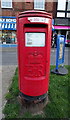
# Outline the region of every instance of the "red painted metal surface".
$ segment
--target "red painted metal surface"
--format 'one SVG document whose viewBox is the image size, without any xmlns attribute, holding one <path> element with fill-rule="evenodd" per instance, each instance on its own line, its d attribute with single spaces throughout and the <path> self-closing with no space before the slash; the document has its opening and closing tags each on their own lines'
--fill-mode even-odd
<svg viewBox="0 0 70 120">
<path fill-rule="evenodd" d="M 45 94 L 48 90 L 49 79 L 50 69 L 50 56 L 51 40 L 51 35 L 52 23 L 52 19 L 51 15 L 45 12 L 37 11 L 29 11 L 21 13 L 20 13 L 17 18 L 17 31 L 18 47 L 18 61 L 19 77 L 19 87 L 20 91 L 26 95 L 31 96 L 39 96 Z M 28 32 L 33 33 L 45 33 L 45 46 L 41 47 L 42 46 L 36 47 L 37 46 L 30 47 L 26 46 L 25 43 L 26 38 L 25 35 L 26 33 L 30 33 Z M 30 19 L 29 17 L 31 17 L 32 20 L 32 16 L 33 17 L 36 17 L 35 21 L 29 20 Z M 45 20 L 44 22 L 45 18 L 47 18 L 46 21 L 45 23 Z M 41 20 L 39 19 L 40 17 L 41 19 Z M 43 19 L 43 22 L 42 20 Z"/>
</svg>

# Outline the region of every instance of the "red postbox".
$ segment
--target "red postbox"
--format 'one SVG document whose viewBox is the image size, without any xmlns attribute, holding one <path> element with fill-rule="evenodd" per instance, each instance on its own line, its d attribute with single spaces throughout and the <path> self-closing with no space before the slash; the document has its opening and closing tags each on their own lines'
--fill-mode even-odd
<svg viewBox="0 0 70 120">
<path fill-rule="evenodd" d="M 45 12 L 39 11 L 35 11 L 34 10 L 30 11 L 22 12 L 18 15 L 17 20 L 17 30 L 18 48 L 18 58 L 19 80 L 19 88 L 21 92 L 24 96 L 32 97 L 33 98 L 37 97 L 37 99 L 40 95 L 40 97 L 46 95 L 48 91 L 49 78 L 50 68 L 50 54 L 51 42 L 51 38 L 52 20 L 52 16 L 49 14 Z"/>
</svg>

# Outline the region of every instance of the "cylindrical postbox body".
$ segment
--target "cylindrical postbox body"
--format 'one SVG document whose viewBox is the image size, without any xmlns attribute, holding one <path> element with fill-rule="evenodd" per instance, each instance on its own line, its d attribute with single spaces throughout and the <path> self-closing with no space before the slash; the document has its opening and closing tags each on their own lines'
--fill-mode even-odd
<svg viewBox="0 0 70 120">
<path fill-rule="evenodd" d="M 52 20 L 52 16 L 49 14 L 45 12 L 39 11 L 35 11 L 34 10 L 30 11 L 22 12 L 18 15 L 17 20 L 17 31 L 18 49 L 18 60 L 19 78 L 19 88 L 21 92 L 25 95 L 30 96 L 40 96 L 46 94 L 48 90 L 49 79 L 50 67 L 50 54 L 51 42 L 51 38 Z"/>
</svg>

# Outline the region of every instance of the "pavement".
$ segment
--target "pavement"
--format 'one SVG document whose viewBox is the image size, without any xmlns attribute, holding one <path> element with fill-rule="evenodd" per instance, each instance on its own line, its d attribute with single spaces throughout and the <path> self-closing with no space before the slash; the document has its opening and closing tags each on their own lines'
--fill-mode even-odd
<svg viewBox="0 0 70 120">
<path fill-rule="evenodd" d="M 14 75 L 17 65 L 3 65 L 1 64 L 0 66 L 0 120 L 5 117 L 4 116 L 2 113 L 2 110 L 4 107 L 7 101 L 6 102 L 5 96 L 8 91 L 8 89 L 11 83 L 12 79 L 12 78 Z M 15 48 L 10 48 L 12 49 L 8 48 L 9 49 L 5 48 L 0 48 L 0 51 L 14 51 L 17 49 Z M 1 62 L 2 64 L 2 52 L 0 52 L 0 64 Z M 7 59 L 8 59 L 8 58 L 7 57 Z"/>
<path fill-rule="evenodd" d="M 11 83 L 12 78 L 15 72 L 15 70 L 17 66 L 18 65 L 3 65 L 1 66 L 0 64 L 0 119 L 5 117 L 4 116 L 2 113 L 2 110 L 4 107 L 6 103 L 6 101 L 5 96 L 8 91 L 8 89 Z M 14 51 L 17 49 L 15 48 L 4 48 L 0 49 L 0 52 L 2 50 L 3 51 Z M 54 52 L 54 49 L 52 49 L 52 52 Z M 1 56 L 1 55 L 0 54 L 0 56 Z M 1 58 L 1 60 L 2 60 L 2 59 Z"/>
<path fill-rule="evenodd" d="M 8 89 L 11 83 L 13 75 L 14 75 L 15 71 L 17 66 L 15 65 L 10 65 L 4 66 L 4 64 L 1 68 L 0 66 L 0 71 L 1 75 L 0 76 L 1 76 L 0 80 L 1 78 L 0 83 L 1 81 L 0 86 L 0 94 L 1 92 L 0 97 L 0 111 L 1 111 L 0 114 L 0 119 L 5 117 L 3 116 L 5 115 L 3 115 L 1 110 L 2 110 L 4 107 L 7 101 L 6 102 L 5 96 L 8 91 Z"/>
<path fill-rule="evenodd" d="M 2 66 L 0 66 L 0 120 L 2 117 Z"/>
<path fill-rule="evenodd" d="M 3 109 L 7 101 L 6 102 L 5 96 L 8 91 L 8 89 L 11 83 L 12 79 L 12 78 L 14 75 L 17 65 L 12 65 L 14 64 L 8 65 L 10 64 L 6 65 L 3 65 L 2 60 L 3 60 L 2 53 L 4 51 L 12 51 L 10 52 L 15 51 L 16 51 L 16 47 L 10 48 L 11 47 L 7 48 L 0 48 L 0 64 L 1 62 L 0 67 L 0 120 L 3 118 L 4 118 L 4 114 L 2 112 Z M 7 59 L 8 59 L 8 58 L 7 57 Z"/>
</svg>

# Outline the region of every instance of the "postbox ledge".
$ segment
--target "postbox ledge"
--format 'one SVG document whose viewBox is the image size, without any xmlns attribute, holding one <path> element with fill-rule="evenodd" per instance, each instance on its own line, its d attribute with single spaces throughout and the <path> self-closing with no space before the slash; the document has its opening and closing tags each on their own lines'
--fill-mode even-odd
<svg viewBox="0 0 70 120">
<path fill-rule="evenodd" d="M 36 17 L 34 16 L 39 17 L 46 17 L 52 19 L 52 18 L 51 14 L 43 11 L 31 10 L 33 11 L 28 11 L 20 12 L 18 16 L 18 18 L 23 17 L 29 17 L 31 16 Z"/>
</svg>

